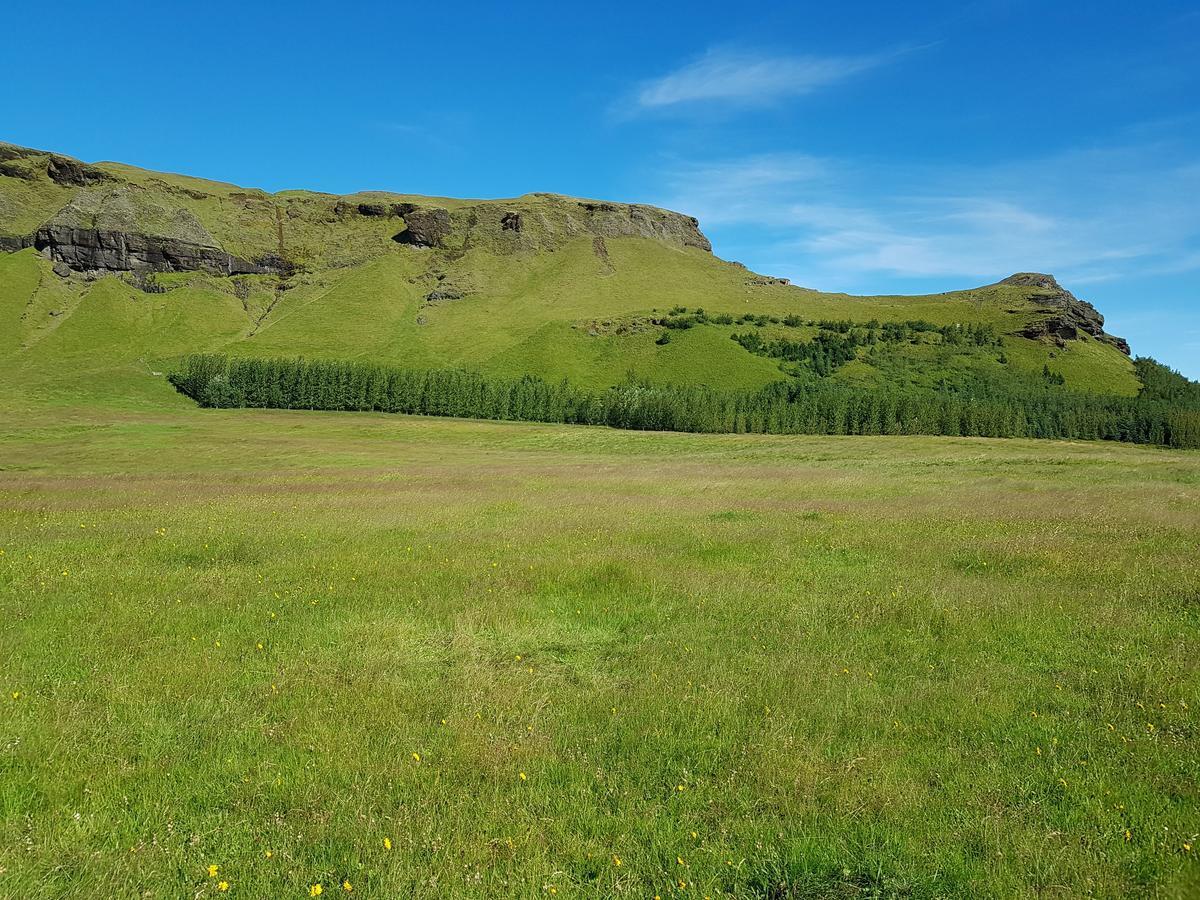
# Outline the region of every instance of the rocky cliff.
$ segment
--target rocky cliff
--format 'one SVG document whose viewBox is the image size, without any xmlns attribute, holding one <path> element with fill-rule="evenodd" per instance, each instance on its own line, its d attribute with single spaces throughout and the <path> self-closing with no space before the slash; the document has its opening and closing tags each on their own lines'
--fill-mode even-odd
<svg viewBox="0 0 1200 900">
<path fill-rule="evenodd" d="M 1018 273 L 1002 280 L 999 284 L 1030 288 L 1026 296 L 1046 312 L 1021 331 L 1022 336 L 1037 339 L 1049 339 L 1061 345 L 1066 341 L 1077 340 L 1081 332 L 1114 345 L 1126 355 L 1130 354 L 1130 347 L 1125 339 L 1111 335 L 1104 331 L 1104 317 L 1092 304 L 1079 299 L 1059 284 L 1053 275 L 1038 273 Z"/>
<path fill-rule="evenodd" d="M 132 232 L 50 225 L 39 229 L 29 238 L 20 240 L 21 246 L 32 246 L 48 258 L 72 271 L 103 272 L 160 272 L 201 271 L 209 274 L 226 276 L 240 274 L 278 274 L 279 268 L 270 264 L 252 262 L 238 258 L 216 247 L 204 246 L 173 238 Z"/>
</svg>

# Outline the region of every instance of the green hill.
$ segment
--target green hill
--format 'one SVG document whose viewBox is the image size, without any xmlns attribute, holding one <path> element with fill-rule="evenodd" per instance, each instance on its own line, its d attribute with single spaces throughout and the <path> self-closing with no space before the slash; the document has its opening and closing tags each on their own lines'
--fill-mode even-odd
<svg viewBox="0 0 1200 900">
<path fill-rule="evenodd" d="M 900 383 L 931 385 L 958 378 L 1059 375 L 1067 389 L 1133 396 L 1141 386 L 1123 340 L 1104 334 L 1102 316 L 1045 275 L 1022 274 L 992 285 L 932 296 L 854 297 L 795 286 L 715 257 L 694 218 L 652 207 L 536 194 L 505 200 L 473 201 L 373 192 L 343 196 L 297 191 L 274 193 L 103 162 L 90 165 L 55 154 L 0 143 L 0 250 L 0 370 L 12 398 L 181 403 L 161 374 L 190 352 L 219 350 L 234 355 L 323 357 L 425 368 L 459 367 L 499 376 L 532 374 L 598 389 L 634 376 L 654 382 L 729 388 L 758 388 L 812 365 L 754 348 L 802 344 L 837 333 L 833 323 L 916 323 L 893 340 L 855 347 L 850 357 L 820 362 L 822 376 L 857 384 Z M 969 328 L 986 329 L 985 343 L 953 339 Z M 749 342 L 730 339 L 752 331 L 758 337 Z"/>
</svg>

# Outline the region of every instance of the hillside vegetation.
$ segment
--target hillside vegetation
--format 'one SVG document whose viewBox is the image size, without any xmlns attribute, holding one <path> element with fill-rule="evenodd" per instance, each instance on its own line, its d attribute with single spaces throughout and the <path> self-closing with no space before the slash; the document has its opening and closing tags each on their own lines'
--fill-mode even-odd
<svg viewBox="0 0 1200 900">
<path fill-rule="evenodd" d="M 758 351 L 738 337 L 753 329 L 763 345 L 810 342 L 826 323 L 919 323 L 922 329 L 886 346 L 860 346 L 820 376 L 861 386 L 906 384 L 920 387 L 1017 377 L 1062 379 L 1064 389 L 1133 396 L 1141 385 L 1122 341 L 1103 333 L 1101 316 L 1047 276 L 1025 273 L 988 286 L 928 297 L 854 297 L 797 287 L 714 257 L 694 218 L 652 207 L 536 194 L 508 200 L 471 201 L 374 192 L 344 196 L 288 191 L 274 194 L 111 163 L 88 165 L 57 155 L 0 144 L 0 250 L 0 359 L 6 391 L 19 400 L 101 399 L 110 403 L 179 403 L 162 376 L 190 352 L 220 351 L 236 356 L 325 358 L 429 369 L 465 368 L 488 376 L 566 378 L 582 389 L 602 389 L 628 380 L 750 391 L 796 375 L 796 361 Z M 946 340 L 947 329 L 963 332 L 984 327 L 995 340 L 979 343 Z"/>
</svg>

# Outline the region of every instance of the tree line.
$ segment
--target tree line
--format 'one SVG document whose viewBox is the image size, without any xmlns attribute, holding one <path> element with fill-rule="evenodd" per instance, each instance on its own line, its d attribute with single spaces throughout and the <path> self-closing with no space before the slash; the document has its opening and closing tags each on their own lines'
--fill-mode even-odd
<svg viewBox="0 0 1200 900">
<path fill-rule="evenodd" d="M 935 390 L 908 386 L 862 387 L 816 377 L 794 378 L 751 391 L 719 390 L 706 387 L 652 384 L 634 379 L 602 391 L 587 390 L 565 381 L 549 382 L 533 375 L 504 379 L 461 370 L 413 370 L 353 361 L 229 357 L 218 353 L 189 356 L 170 378 L 176 388 L 205 407 L 245 407 L 382 412 L 571 424 L 605 425 L 626 429 L 721 433 L 819 434 L 913 434 L 1113 440 L 1200 448 L 1200 412 L 1154 397 L 1131 398 L 1070 392 L 1034 379 L 1022 384 L 978 382 Z"/>
</svg>

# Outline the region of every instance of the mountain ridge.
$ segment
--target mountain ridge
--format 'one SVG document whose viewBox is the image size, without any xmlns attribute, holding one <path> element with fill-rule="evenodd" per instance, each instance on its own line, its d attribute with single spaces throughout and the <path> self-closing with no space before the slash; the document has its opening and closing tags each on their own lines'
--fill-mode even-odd
<svg viewBox="0 0 1200 900">
<path fill-rule="evenodd" d="M 1134 394 L 1138 388 L 1125 341 L 1104 332 L 1102 315 L 1046 274 L 1018 273 L 993 284 L 928 296 L 857 297 L 800 287 L 717 257 L 694 216 L 643 204 L 586 199 L 542 192 L 496 200 L 438 198 L 376 190 L 344 195 L 294 190 L 273 192 L 106 162 L 87 163 L 53 152 L 0 143 L 0 251 L 0 264 L 24 270 L 6 305 L 20 322 L 9 365 L 44 386 L 71 379 L 76 368 L 116 364 L 128 377 L 131 360 L 149 360 L 141 369 L 156 372 L 190 351 L 352 358 L 431 367 L 462 366 L 509 376 L 525 373 L 601 386 L 627 377 L 750 388 L 795 374 L 793 367 L 755 355 L 728 338 L 748 322 L 768 339 L 813 339 L 823 322 L 927 322 L 936 327 L 987 326 L 998 334 L 997 351 L 955 349 L 924 337 L 882 356 L 864 349 L 831 375 L 849 381 L 904 379 L 922 383 L 974 373 L 1051 371 L 1073 388 Z"/>
</svg>

